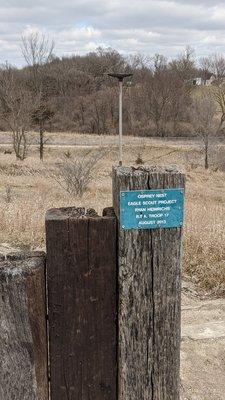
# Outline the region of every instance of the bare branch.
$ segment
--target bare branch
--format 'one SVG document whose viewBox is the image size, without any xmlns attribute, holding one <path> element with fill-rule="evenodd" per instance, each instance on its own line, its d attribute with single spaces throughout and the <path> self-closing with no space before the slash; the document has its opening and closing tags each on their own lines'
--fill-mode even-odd
<svg viewBox="0 0 225 400">
<path fill-rule="evenodd" d="M 46 63 L 50 61 L 53 53 L 54 47 L 54 41 L 49 39 L 47 35 L 37 32 L 33 32 L 28 35 L 22 35 L 22 44 L 21 49 L 23 56 L 25 60 L 28 65 L 33 67 L 37 67 Z"/>
</svg>

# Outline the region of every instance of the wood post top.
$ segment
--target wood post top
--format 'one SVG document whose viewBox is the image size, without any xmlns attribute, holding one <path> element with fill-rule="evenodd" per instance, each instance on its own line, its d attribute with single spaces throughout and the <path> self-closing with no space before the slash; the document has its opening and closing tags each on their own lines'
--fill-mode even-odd
<svg viewBox="0 0 225 400">
<path fill-rule="evenodd" d="M 0 275 L 5 274 L 13 276 L 20 275 L 25 275 L 30 274 L 40 268 L 43 268 L 45 260 L 45 253 L 40 251 L 32 251 L 30 252 L 13 252 L 6 255 L 0 254 Z"/>
<path fill-rule="evenodd" d="M 91 208 L 77 207 L 68 207 L 64 208 L 54 208 L 47 211 L 46 214 L 45 219 L 48 220 L 57 220 L 78 219 L 101 219 L 110 218 L 114 217 L 113 212 L 111 208 L 105 209 L 102 217 L 98 215 L 98 214 L 95 210 Z"/>
<path fill-rule="evenodd" d="M 138 175 L 154 173 L 163 174 L 171 174 L 175 173 L 183 174 L 184 172 L 179 167 L 175 165 L 167 166 L 156 166 L 144 165 L 142 166 L 113 166 L 113 170 L 115 171 L 117 175 L 125 175 L 123 176 L 130 175 Z"/>
</svg>

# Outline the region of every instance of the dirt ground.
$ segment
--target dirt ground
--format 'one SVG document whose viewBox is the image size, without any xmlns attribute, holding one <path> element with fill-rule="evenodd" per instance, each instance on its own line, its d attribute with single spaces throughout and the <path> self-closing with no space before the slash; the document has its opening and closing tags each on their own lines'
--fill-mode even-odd
<svg viewBox="0 0 225 400">
<path fill-rule="evenodd" d="M 181 400 L 225 400 L 225 299 L 200 299 L 192 283 L 183 282 L 182 305 L 182 334 L 181 357 Z"/>
</svg>

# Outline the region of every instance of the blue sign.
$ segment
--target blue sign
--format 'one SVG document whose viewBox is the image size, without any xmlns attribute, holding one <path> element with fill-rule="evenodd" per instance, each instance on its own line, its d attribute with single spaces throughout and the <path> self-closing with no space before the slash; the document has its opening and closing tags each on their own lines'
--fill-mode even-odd
<svg viewBox="0 0 225 400">
<path fill-rule="evenodd" d="M 184 193 L 184 189 L 178 189 L 146 190 L 140 191 L 136 190 L 126 191 L 120 191 L 120 224 L 122 229 L 148 229 L 181 227 L 183 223 Z"/>
</svg>

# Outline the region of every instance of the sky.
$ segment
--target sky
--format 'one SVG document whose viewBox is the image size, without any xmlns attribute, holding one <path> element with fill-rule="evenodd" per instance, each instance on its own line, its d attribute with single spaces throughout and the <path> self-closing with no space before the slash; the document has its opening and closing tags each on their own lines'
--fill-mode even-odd
<svg viewBox="0 0 225 400">
<path fill-rule="evenodd" d="M 58 56 L 70 56 L 74 54 L 84 54 L 94 50 L 100 46 L 105 48 L 110 47 L 124 54 L 142 53 L 150 56 L 156 53 L 163 54 L 169 58 L 178 56 L 188 44 L 194 48 L 198 58 L 216 52 L 220 53 L 225 52 L 225 1 L 207 0 L 176 0 L 172 1 L 168 0 L 34 0 L 0 0 L 0 63 L 7 61 L 13 65 L 22 66 L 24 62 L 20 47 L 22 35 L 27 35 L 31 32 L 41 31 L 55 41 L 54 53 Z"/>
</svg>

